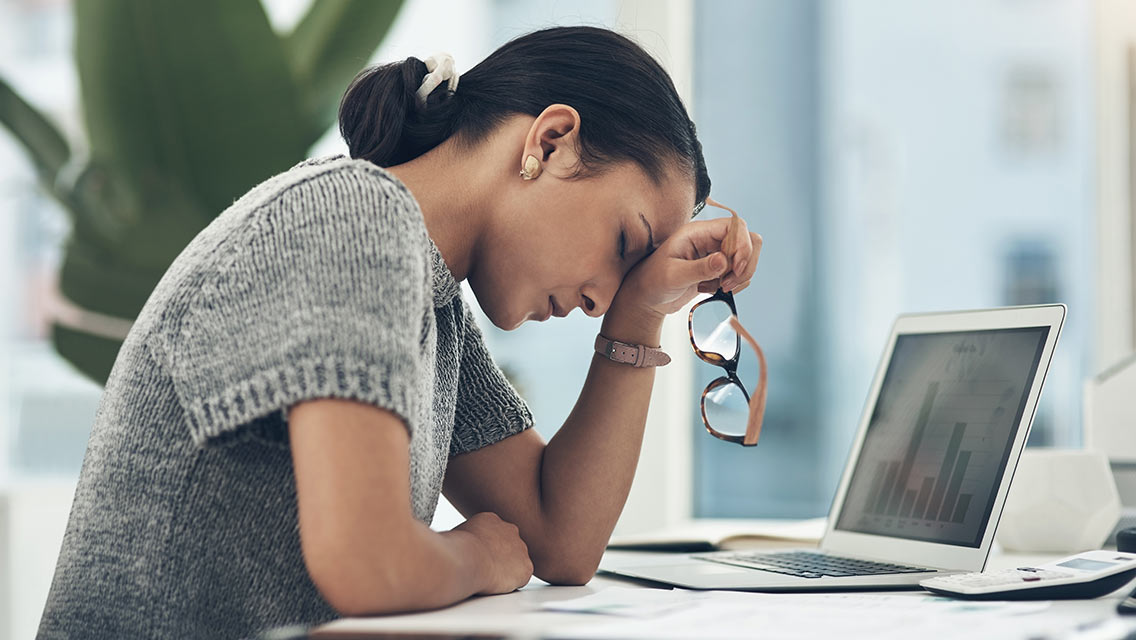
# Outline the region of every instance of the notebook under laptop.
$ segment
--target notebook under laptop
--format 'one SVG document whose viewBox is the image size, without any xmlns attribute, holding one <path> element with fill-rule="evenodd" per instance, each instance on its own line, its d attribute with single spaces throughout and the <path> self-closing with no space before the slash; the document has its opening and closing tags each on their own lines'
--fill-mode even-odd
<svg viewBox="0 0 1136 640">
<path fill-rule="evenodd" d="M 881 358 L 819 549 L 778 552 L 714 552 L 638 559 L 605 559 L 601 571 L 689 588 L 770 591 L 844 590 L 916 587 L 919 581 L 940 573 L 983 570 L 1018 458 L 1025 443 L 1065 315 L 1064 304 L 901 316 L 896 320 Z"/>
</svg>

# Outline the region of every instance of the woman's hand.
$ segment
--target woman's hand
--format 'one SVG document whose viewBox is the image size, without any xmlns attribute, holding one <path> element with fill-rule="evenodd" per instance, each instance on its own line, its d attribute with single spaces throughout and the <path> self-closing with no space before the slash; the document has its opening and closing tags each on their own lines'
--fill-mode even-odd
<svg viewBox="0 0 1136 640">
<path fill-rule="evenodd" d="M 661 317 L 681 309 L 700 292 L 709 293 L 721 288 L 736 293 L 747 287 L 756 268 L 762 245 L 761 235 L 750 232 L 741 217 L 732 217 L 690 222 L 681 227 L 650 256 L 635 267 L 626 277 L 616 297 L 619 304 L 636 308 Z"/>
<path fill-rule="evenodd" d="M 485 580 L 479 594 L 488 595 L 512 592 L 528 583 L 533 573 L 533 565 L 530 558 L 527 546 L 520 536 L 518 527 L 511 523 L 504 521 L 493 512 L 481 512 L 474 515 L 453 529 L 471 534 L 478 542 L 482 549 L 482 565 L 485 569 L 483 575 Z"/>
</svg>

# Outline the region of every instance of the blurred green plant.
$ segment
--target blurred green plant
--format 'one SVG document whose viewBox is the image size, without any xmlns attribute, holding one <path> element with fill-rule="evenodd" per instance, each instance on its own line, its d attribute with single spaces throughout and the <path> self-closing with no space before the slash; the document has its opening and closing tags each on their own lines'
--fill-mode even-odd
<svg viewBox="0 0 1136 640">
<path fill-rule="evenodd" d="M 75 51 L 88 141 L 85 152 L 77 153 L 55 126 L 0 78 L 0 121 L 28 152 L 42 186 L 64 206 L 72 224 L 59 277 L 61 301 L 50 333 L 55 350 L 87 376 L 104 384 L 129 326 L 174 258 L 202 228 L 246 191 L 264 179 L 296 164 L 335 121 L 339 98 L 351 79 L 364 65 L 388 31 L 403 0 L 315 0 L 294 29 L 286 35 L 274 33 L 260 0 L 75 0 Z"/>
</svg>

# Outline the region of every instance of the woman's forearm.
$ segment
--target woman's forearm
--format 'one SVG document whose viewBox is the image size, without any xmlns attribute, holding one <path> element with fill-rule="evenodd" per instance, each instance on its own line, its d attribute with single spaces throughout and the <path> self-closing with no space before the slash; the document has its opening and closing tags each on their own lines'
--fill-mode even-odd
<svg viewBox="0 0 1136 640">
<path fill-rule="evenodd" d="M 483 517 L 459 525 L 459 530 L 438 534 L 413 517 L 410 500 L 409 433 L 396 413 L 365 404 L 338 399 L 319 399 L 299 404 L 289 411 L 289 434 L 296 484 L 300 543 L 307 571 L 327 602 L 344 615 L 363 615 L 443 607 L 494 586 L 488 581 L 501 563 L 522 556 L 524 552 L 500 553 L 501 541 L 515 537 L 505 527 Z"/>
<path fill-rule="evenodd" d="M 541 467 L 541 504 L 546 534 L 538 541 L 530 541 L 530 550 L 537 577 L 561 583 L 583 583 L 592 576 L 627 498 L 638 461 L 655 373 L 652 367 L 637 368 L 595 355 L 577 403 L 561 428 L 546 446 Z M 623 342 L 658 347 L 661 333 L 662 315 L 620 307 L 618 296 L 604 319 L 601 331 L 605 337 Z"/>
<path fill-rule="evenodd" d="M 464 531 L 435 532 L 422 523 L 414 522 L 400 543 L 387 546 L 372 540 L 356 549 L 353 558 L 346 554 L 342 557 L 337 571 L 328 571 L 332 566 L 312 575 L 324 596 L 342 615 L 353 616 L 374 615 L 442 608 L 482 591 L 487 559 L 474 535 Z"/>
</svg>

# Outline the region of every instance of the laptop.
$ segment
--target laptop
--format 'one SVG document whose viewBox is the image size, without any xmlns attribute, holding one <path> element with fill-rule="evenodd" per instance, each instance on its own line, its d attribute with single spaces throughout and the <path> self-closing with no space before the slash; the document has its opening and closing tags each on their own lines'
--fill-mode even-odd
<svg viewBox="0 0 1136 640">
<path fill-rule="evenodd" d="M 819 548 L 782 551 L 728 551 L 633 558 L 639 554 L 609 554 L 599 569 L 613 574 L 688 588 L 760 591 L 826 591 L 918 588 L 918 582 L 937 575 L 983 570 L 1018 459 L 1025 444 L 1066 313 L 1063 304 L 941 313 L 900 315 L 895 322 L 879 363 Z"/>
</svg>

